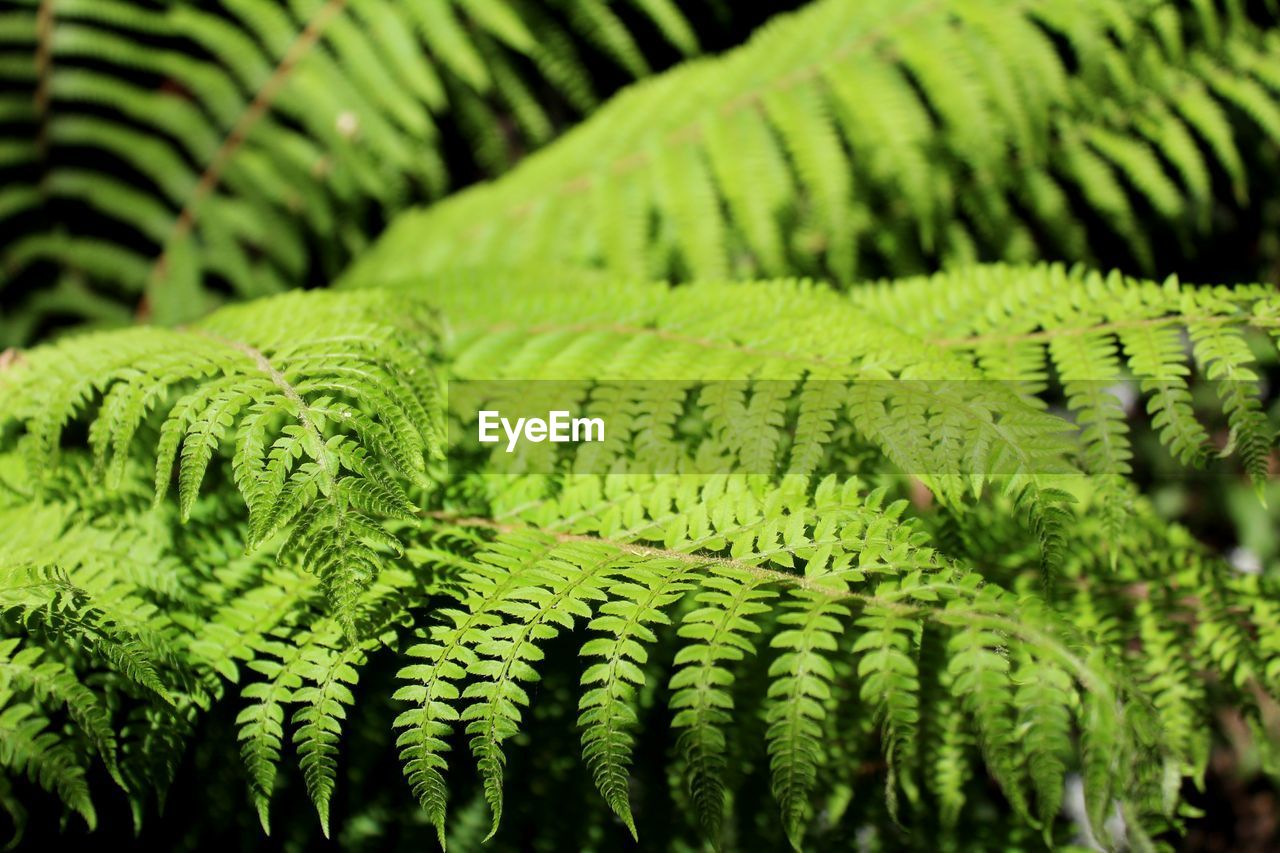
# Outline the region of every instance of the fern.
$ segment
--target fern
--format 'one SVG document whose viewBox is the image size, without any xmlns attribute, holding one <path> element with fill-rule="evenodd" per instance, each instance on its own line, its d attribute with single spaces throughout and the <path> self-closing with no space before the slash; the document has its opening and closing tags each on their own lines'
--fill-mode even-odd
<svg viewBox="0 0 1280 853">
<path fill-rule="evenodd" d="M 618 277 L 643 276 L 710 279 L 803 273 L 842 281 L 980 260 L 1028 261 L 1043 257 L 1088 261 L 1109 232 L 1124 242 L 1128 265 L 1148 272 L 1179 257 L 1156 249 L 1153 226 L 1170 241 L 1206 227 L 1213 198 L 1247 193 L 1243 148 L 1257 131 L 1274 134 L 1277 90 L 1263 69 L 1274 63 L 1276 40 L 1240 16 L 1201 5 L 1208 23 L 1169 4 L 1100 0 L 1085 3 L 1042 0 L 998 11 L 981 2 L 857 3 L 827 0 L 769 24 L 746 45 L 719 59 L 691 63 L 631 88 L 545 153 L 533 157 L 508 176 L 402 217 L 344 278 L 349 281 L 382 282 L 483 264 L 497 255 L 511 266 L 555 264 L 603 267 Z M 1086 210 L 1104 227 L 1092 230 L 1080 222 Z M 1231 176 L 1230 187 L 1215 186 L 1214 171 Z M 1236 122 L 1237 90 L 1249 100 Z"/>
<path fill-rule="evenodd" d="M 327 832 L 341 733 L 362 667 L 410 626 L 423 634 L 400 673 L 398 739 L 407 778 L 444 841 L 454 737 L 467 737 L 496 832 L 505 808 L 505 768 L 558 635 L 576 634 L 583 659 L 574 705 L 583 759 L 610 809 L 638 833 L 629 780 L 645 691 L 664 684 L 679 769 L 675 793 L 713 843 L 723 841 L 740 777 L 737 719 L 755 705 L 767 730 L 759 747 L 792 845 L 808 844 L 815 793 L 857 766 L 823 760 L 827 727 L 845 703 L 867 708 L 880 734 L 890 814 L 920 814 L 936 796 L 954 823 L 977 755 L 1021 820 L 1053 840 L 1065 770 L 1080 767 L 1095 838 L 1113 800 L 1134 820 L 1133 838 L 1173 813 L 1167 775 L 1203 773 L 1204 692 L 1191 674 L 1206 667 L 1243 692 L 1274 668 L 1268 649 L 1249 650 L 1234 612 L 1245 592 L 1202 556 L 1185 581 L 1206 596 L 1194 636 L 1175 641 L 1151 615 L 1185 609 L 1182 596 L 1148 597 L 1138 611 L 1121 610 L 1126 583 L 1160 584 L 1188 540 L 1158 529 L 1118 468 L 1104 481 L 1079 476 L 1095 469 L 1098 423 L 1055 419 L 1035 407 L 1050 369 L 1076 383 L 1114 383 L 1122 368 L 1153 375 L 1150 356 L 1122 345 L 1133 330 L 1213 330 L 1212 349 L 1176 355 L 1165 346 L 1152 404 L 1188 392 L 1197 373 L 1240 396 L 1221 395 L 1221 419 L 1240 424 L 1238 400 L 1257 399 L 1239 372 L 1228 381 L 1213 365 L 1246 363 L 1223 342 L 1273 325 L 1275 296 L 1268 288 L 1200 289 L 1061 269 L 997 267 L 864 289 L 848 300 L 809 284 L 617 285 L 587 303 L 579 293 L 595 282 L 568 277 L 541 298 L 542 311 L 565 315 L 559 327 L 518 301 L 500 306 L 481 284 L 467 290 L 298 295 L 220 312 L 189 328 L 95 334 L 29 352 L 4 375 L 8 434 L 22 452 L 12 513 L 45 513 L 43 544 L 18 561 L 13 605 L 29 627 L 60 599 L 65 624 L 109 638 L 98 663 L 164 707 L 199 713 L 225 696 L 241 696 L 237 724 L 252 797 L 264 826 L 286 740 L 295 743 L 307 790 Z M 614 406 L 634 388 L 652 406 L 654 384 L 620 382 L 621 377 L 676 378 L 713 425 L 728 411 L 717 376 L 765 377 L 756 418 L 780 435 L 759 445 L 774 462 L 788 458 L 787 424 L 839 417 L 852 428 L 810 434 L 821 450 L 807 473 L 636 474 L 649 444 L 629 437 L 612 448 L 614 475 L 560 472 L 494 478 L 476 470 L 442 491 L 429 455 L 440 447 L 444 400 L 433 392 L 432 363 L 460 378 L 526 375 L 609 384 Z M 971 411 L 972 399 L 909 379 L 926 369 L 974 379 L 987 371 L 1028 391 L 985 400 L 1009 425 L 1002 450 L 1033 465 L 979 476 L 994 488 L 953 491 L 950 468 L 935 478 L 936 496 L 1003 540 L 938 546 L 887 485 L 830 474 L 831 449 L 878 448 L 860 477 L 879 480 L 922 452 L 939 461 L 973 435 L 884 435 L 858 408 L 893 397 L 892 375 L 909 403 Z M 230 520 L 249 553 L 238 562 L 211 550 L 210 597 L 145 576 L 93 607 L 119 573 L 94 569 L 101 552 L 71 572 L 37 568 L 75 535 L 132 536 L 106 526 L 122 504 L 136 506 L 136 521 L 202 540 Z M 92 750 L 111 768 L 117 746 L 76 673 L 10 679 L 40 703 L 76 701 Z M 715 429 L 672 446 L 691 459 L 738 440 Z M 81 787 L 71 769 L 37 778 L 83 812 Z M 828 322 L 832 336 L 790 330 L 779 307 Z M 1013 576 L 984 560 L 991 550 L 1034 557 Z M 852 380 L 824 396 L 805 392 L 808 372 Z M 668 355 L 637 374 L 636 349 L 657 338 Z M 86 449 L 60 448 L 68 423 L 88 418 Z M 159 511 L 138 461 L 161 456 Z M 32 571 L 51 579 L 53 600 L 19 592 Z M 1027 586 L 1051 549 L 1060 584 Z M 31 730 L 54 766 L 71 768 L 61 747 Z M 947 292 L 946 312 L 919 312 L 924 293 Z M 178 501 L 164 501 L 170 463 L 178 466 Z M 1051 512 L 1061 532 L 1050 535 L 1027 512 Z M 1152 713 L 1176 715 L 1158 737 L 1146 722 Z M 1149 657 L 1126 657 L 1123 636 L 1136 637 Z M 965 726 L 934 724 L 934 714 L 964 714 Z M 1107 304 L 1104 315 L 1063 311 L 1062 307 Z M 168 602 L 169 618 L 130 600 Z M 836 677 L 838 660 L 850 659 L 856 678 Z M 1245 428 L 1235 444 L 1272 441 Z M 1178 434 L 1164 433 L 1172 454 L 1185 456 Z M 271 540 L 284 544 L 274 559 L 257 549 Z M 1017 359 L 991 361 L 1000 348 L 1016 347 Z M 177 549 L 181 540 L 161 537 L 150 548 Z M 1094 626 L 1081 606 L 1111 614 Z M 1011 364 L 1038 365 L 1028 374 L 1009 377 Z M 441 565 L 435 581 L 413 566 Z M 887 391 L 868 399 L 863 381 Z M 1092 509 L 1120 500 L 1117 514 Z"/>
<path fill-rule="evenodd" d="M 21 123 L 2 168 L 38 166 L 0 192 L 0 213 L 16 224 L 5 250 L 5 333 L 11 340 L 63 313 L 165 321 L 116 331 L 84 330 L 0 358 L 0 806 L 21 835 L 135 832 L 155 843 L 338 843 L 603 849 L 634 842 L 675 849 L 1048 848 L 1166 849 L 1194 827 L 1225 743 L 1275 774 L 1280 628 L 1274 572 L 1240 571 L 1211 544 L 1231 539 L 1203 509 L 1176 524 L 1167 479 L 1271 493 L 1280 296 L 1272 285 L 1199 286 L 1092 271 L 1079 260 L 1136 269 L 1219 262 L 1214 237 L 1249 217 L 1264 231 L 1275 214 L 1259 196 L 1276 167 L 1275 20 L 1268 4 L 1036 0 L 999 9 L 971 0 L 902 4 L 822 0 L 771 22 L 744 47 L 642 81 L 506 176 L 399 217 L 375 248 L 361 249 L 383 215 L 441 195 L 477 164 L 491 174 L 592 106 L 603 61 L 629 79 L 714 40 L 713 7 L 665 3 L 250 2 L 138 4 L 25 2 L 0 16 L 1 78 L 23 82 L 25 95 L 0 95 L 0 121 Z M 481 408 L 584 413 L 608 424 L 600 442 L 473 443 Z M 359 256 L 334 290 L 264 295 L 326 277 Z M 209 311 L 219 294 L 261 298 Z"/>
<path fill-rule="evenodd" d="M 628 768 L 634 745 L 633 731 L 639 721 L 635 710 L 636 688 L 645 686 L 646 678 L 642 668 L 649 660 L 643 642 L 655 642 L 657 636 L 649 625 L 667 625 L 671 622 L 662 609 L 679 600 L 690 588 L 683 567 L 677 564 L 663 572 L 660 566 L 637 571 L 629 582 L 613 585 L 613 598 L 599 607 L 599 613 L 587 627 L 604 635 L 587 641 L 579 652 L 582 657 L 604 659 L 587 667 L 582 676 L 582 685 L 587 688 L 582 695 L 578 723 L 582 730 L 582 749 L 584 758 L 591 767 L 596 786 L 611 808 L 624 822 L 634 837 L 638 838 L 629 800 Z"/>
<path fill-rule="evenodd" d="M 779 804 L 786 833 L 793 846 L 801 847 L 805 825 L 811 818 L 811 806 L 818 769 L 824 755 L 822 745 L 828 711 L 825 705 L 832 698 L 835 669 L 829 658 L 839 649 L 838 640 L 849 614 L 847 608 L 819 592 L 800 592 L 792 603 L 793 612 L 779 616 L 779 623 L 795 627 L 775 634 L 770 644 L 774 648 L 789 650 L 778 654 L 770 666 L 769 675 L 777 679 L 770 686 L 770 704 L 768 708 L 770 761 L 773 772 L 773 793 Z"/>
<path fill-rule="evenodd" d="M 299 559 L 319 578 L 345 629 L 353 632 L 357 596 L 372 583 L 380 551 L 400 547 L 378 518 L 412 518 L 413 507 L 400 482 L 427 485 L 424 456 L 440 453 L 439 425 L 426 411 L 433 391 L 417 326 L 385 320 L 393 304 L 375 296 L 363 309 L 347 304 L 318 305 L 300 318 L 286 297 L 272 312 L 227 311 L 188 329 L 142 331 L 118 349 L 109 365 L 98 357 L 111 338 L 83 337 L 29 358 L 7 396 L 6 417 L 24 423 L 28 468 L 41 472 L 53 462 L 63 425 L 100 396 L 101 413 L 89 435 L 99 468 L 110 470 L 109 483 L 120 481 L 131 444 L 154 404 L 186 385 L 157 430 L 156 500 L 168 492 L 176 459 L 180 519 L 189 519 L 213 457 L 226 442 L 228 429 L 242 427 L 231 461 L 233 478 L 249 512 L 250 547 L 258 546 L 287 530 L 278 550 Z M 362 313 L 367 319 L 384 318 L 381 324 L 358 325 Z"/>
<path fill-rule="evenodd" d="M 70 312 L 98 323 L 118 324 L 136 310 L 170 323 L 198 317 L 226 291 L 243 298 L 283 291 L 313 266 L 331 275 L 368 240 L 368 223 L 416 199 L 433 199 L 478 167 L 492 173 L 556 133 L 560 113 L 590 110 L 602 93 L 583 52 L 594 51 L 631 76 L 650 74 L 651 62 L 623 17 L 636 16 L 684 55 L 699 52 L 699 42 L 683 12 L 667 0 L 630 3 L 390 3 L 379 0 L 302 0 L 283 5 L 241 0 L 216 4 L 136 2 L 132 0 L 7 0 L 0 12 L 6 91 L 0 118 L 10 130 L 0 163 L 8 178 L 0 203 L 7 234 L 3 254 L 5 306 L 21 306 L 21 314 L 3 327 L 0 343 L 22 343 L 38 325 Z M 478 163 L 459 162 L 446 152 L 461 132 Z M 507 135 L 495 129 L 500 119 L 512 123 Z"/>
</svg>

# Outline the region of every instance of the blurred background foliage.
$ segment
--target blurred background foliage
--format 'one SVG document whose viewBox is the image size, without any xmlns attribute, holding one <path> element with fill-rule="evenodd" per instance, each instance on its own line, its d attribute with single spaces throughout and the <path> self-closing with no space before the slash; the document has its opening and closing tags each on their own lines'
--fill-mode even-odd
<svg viewBox="0 0 1280 853">
<path fill-rule="evenodd" d="M 387 0 L 224 0 L 3 0 L 0 11 L 0 347 L 19 345 L 72 324 L 117 325 L 148 316 L 169 323 L 198 316 L 221 301 L 328 283 L 396 211 L 501 172 L 592 110 L 621 86 L 689 57 L 737 44 L 761 21 L 795 3 L 730 5 L 720 0 L 516 0 L 492 0 L 394 3 Z"/>
</svg>

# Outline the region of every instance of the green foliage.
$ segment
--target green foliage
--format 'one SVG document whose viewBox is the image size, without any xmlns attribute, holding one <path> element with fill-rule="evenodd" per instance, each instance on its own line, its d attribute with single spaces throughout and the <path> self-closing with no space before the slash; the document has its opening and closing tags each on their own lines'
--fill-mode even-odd
<svg viewBox="0 0 1280 853">
<path fill-rule="evenodd" d="M 124 337 L 87 335 L 31 354 L 10 380 L 4 417 L 22 422 L 27 466 L 38 473 L 55 463 L 63 427 L 83 407 L 101 402 L 88 439 L 97 465 L 110 487 L 118 487 L 129 462 L 131 444 L 150 411 L 162 402 L 176 399 L 158 427 L 155 500 L 163 500 L 177 469 L 180 520 L 189 519 L 213 457 L 234 436 L 231 473 L 248 511 L 250 549 L 288 529 L 279 551 L 296 555 L 321 581 L 343 626 L 352 633 L 356 599 L 374 578 L 380 550 L 399 546 L 378 518 L 412 518 L 413 508 L 400 482 L 427 486 L 424 455 L 440 455 L 440 427 L 427 408 L 434 405 L 427 326 L 411 322 L 390 323 L 398 300 L 373 293 L 368 299 L 309 300 L 300 312 L 298 296 L 278 299 L 271 310 L 228 309 L 201 323 L 178 330 L 148 329 Z"/>
<path fill-rule="evenodd" d="M 602 95 L 584 50 L 635 77 L 651 72 L 650 60 L 621 16 L 635 17 L 686 56 L 698 52 L 698 38 L 671 0 L 558 2 L 327 0 L 192 2 L 188 0 L 6 0 L 0 7 L 0 123 L 7 129 L 0 162 L 5 177 L 0 210 L 6 233 L 0 256 L 6 303 L 23 309 L 0 328 L 0 345 L 23 342 L 43 319 L 67 314 L 118 325 L 137 309 L 170 323 L 201 315 L 227 290 L 242 299 L 290 288 L 314 266 L 332 275 L 365 244 L 373 224 L 411 201 L 436 198 L 478 166 L 489 174 L 504 169 L 522 150 L 548 142 L 568 114 L 590 111 Z M 446 151 L 460 132 L 477 163 L 455 162 Z"/>
<path fill-rule="evenodd" d="M 1262 772 L 1279 773 L 1280 614 L 1275 574 L 1237 571 L 1202 527 L 1173 524 L 1158 475 L 1201 476 L 1273 493 L 1280 294 L 1273 285 L 1197 286 L 1088 269 L 1096 258 L 1123 269 L 1218 263 L 1215 236 L 1252 216 L 1264 227 L 1279 135 L 1276 10 L 1269 3 L 1133 0 L 818 2 L 770 22 L 744 47 L 642 81 L 509 174 L 398 218 L 371 250 L 361 248 L 382 217 L 464 181 L 471 158 L 490 175 L 592 106 L 602 61 L 647 76 L 654 39 L 693 54 L 704 10 L 659 0 L 564 2 L 23 2 L 0 15 L 0 79 L 26 86 L 0 96 L 0 122 L 25 129 L 0 147 L 6 239 L 3 304 L 25 303 L 0 332 L 15 340 L 62 313 L 108 322 L 146 313 L 163 324 L 78 333 L 0 356 L 0 805 L 17 830 L 117 833 L 123 802 L 144 842 L 196 778 L 202 807 L 169 830 L 182 842 L 274 836 L 272 844 L 416 847 L 613 849 L 630 839 L 668 849 L 1070 848 L 1167 849 L 1193 821 L 1219 744 L 1246 742 Z M 559 404 L 608 423 L 601 443 L 469 446 L 481 387 L 513 405 Z M 334 273 L 355 256 L 340 289 L 273 294 Z M 223 291 L 255 300 L 208 311 Z"/>
<path fill-rule="evenodd" d="M 1181 12 L 1177 4 L 1124 0 L 1043 0 L 997 9 L 982 0 L 844 2 L 827 0 L 770 23 L 747 44 L 723 57 L 693 62 L 631 87 L 547 152 L 536 154 L 507 177 L 402 216 L 346 277 L 377 282 L 480 264 L 497 257 L 513 266 L 580 265 L 606 268 L 617 277 L 723 278 L 810 274 L 845 282 L 885 274 L 906 274 L 978 260 L 1094 259 L 1100 246 L 1122 240 L 1122 263 L 1144 272 L 1181 260 L 1170 244 L 1208 230 L 1216 199 L 1241 198 L 1274 180 L 1274 156 L 1266 171 L 1245 171 L 1250 149 L 1271 150 L 1280 139 L 1277 33 L 1251 24 L 1236 3 L 1197 3 Z"/>
<path fill-rule="evenodd" d="M 1228 424 L 1246 468 L 1274 436 L 1248 381 L 1247 335 L 1274 334 L 1280 305 L 1270 288 L 1197 288 L 1054 268 L 989 267 L 859 289 L 852 299 L 805 282 L 610 286 L 571 277 L 521 301 L 500 276 L 472 286 L 303 294 L 221 311 L 190 327 L 92 334 L 30 351 L 4 373 L 6 520 L 6 717 L 17 734 L 4 761 L 92 820 L 86 769 L 100 760 L 143 811 L 146 793 L 164 774 L 125 767 L 116 691 L 148 704 L 168 750 L 180 749 L 195 718 L 231 700 L 250 794 L 264 827 L 288 742 L 327 833 L 345 722 L 373 652 L 402 645 L 396 740 L 409 784 L 444 843 L 460 745 L 472 754 L 495 834 L 507 805 L 507 767 L 549 667 L 570 666 L 579 685 L 559 748 L 578 750 L 602 799 L 634 834 L 654 819 L 633 802 L 634 752 L 660 706 L 672 735 L 670 796 L 713 844 L 732 844 L 735 805 L 763 760 L 785 837 L 798 847 L 840 837 L 840 818 L 819 818 L 819 792 L 850 788 L 863 762 L 883 761 L 887 810 L 904 824 L 954 826 L 979 797 L 967 780 L 989 773 L 1018 823 L 1061 841 L 1065 772 L 1081 773 L 1092 835 L 1105 840 L 1110 810 L 1122 809 L 1130 844 L 1179 825 L 1178 779 L 1203 775 L 1216 700 L 1259 714 L 1253 690 L 1275 691 L 1276 649 L 1253 644 L 1240 617 L 1271 595 L 1202 553 L 1184 531 L 1162 526 L 1121 467 L 1097 469 L 1104 437 L 1112 460 L 1128 458 L 1126 430 L 1099 430 L 1101 397 L 1073 392 L 1072 381 L 1139 382 L 1166 446 L 1184 461 L 1206 460 L 1209 450 L 1186 442 L 1206 417 Z M 703 430 L 676 439 L 689 473 L 641 473 L 647 450 L 639 432 L 614 445 L 598 474 L 576 469 L 571 453 L 546 474 L 506 475 L 433 459 L 445 415 L 435 373 L 460 378 L 519 376 L 579 380 L 616 406 L 635 387 L 645 407 L 667 405 L 631 378 L 662 379 L 679 395 L 727 376 L 785 406 L 760 473 L 697 472 L 696 461 L 743 448 L 731 431 Z M 954 438 L 939 423 L 970 424 L 965 440 L 990 448 L 988 467 L 921 475 L 945 510 L 919 515 L 902 496 L 918 453 L 940 460 Z M 990 400 L 987 421 L 972 418 L 972 401 L 914 377 L 999 378 L 1017 391 Z M 1225 388 L 1217 415 L 1182 405 L 1197 376 Z M 828 746 L 850 712 L 869 722 L 838 761 Z M 1058 380 L 1072 421 L 1040 410 Z M 703 423 L 714 424 L 725 399 L 693 395 Z M 1160 342 L 1185 330 L 1205 344 L 1177 354 Z M 159 457 L 158 505 L 145 470 Z M 63 735 L 49 715 L 74 704 Z M 799 423 L 826 423 L 811 435 L 785 436 Z M 843 383 L 833 396 L 811 393 L 814 382 Z M 758 715 L 763 736 L 749 739 L 743 720 Z M 865 377 L 890 391 L 859 395 Z M 177 501 L 163 499 L 176 466 Z"/>
</svg>

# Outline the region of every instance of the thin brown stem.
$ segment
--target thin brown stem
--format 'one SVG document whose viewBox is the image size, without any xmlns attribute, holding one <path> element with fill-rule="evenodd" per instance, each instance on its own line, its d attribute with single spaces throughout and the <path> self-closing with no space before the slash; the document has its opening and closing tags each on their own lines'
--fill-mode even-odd
<svg viewBox="0 0 1280 853">
<path fill-rule="evenodd" d="M 272 73 L 242 112 L 200 176 L 189 198 L 176 216 L 168 242 L 182 238 L 192 230 L 196 222 L 200 202 L 216 189 L 229 162 L 246 140 L 253 127 L 270 109 L 293 71 L 301 60 L 318 42 L 328 24 L 345 9 L 348 0 L 328 0 L 313 16 L 287 49 Z M 155 261 L 148 279 L 150 288 L 163 278 L 167 264 L 167 253 L 163 249 Z M 138 313 L 145 315 L 147 300 L 145 296 Z"/>
<path fill-rule="evenodd" d="M 54 5 L 57 0 L 40 0 L 36 15 L 36 40 L 35 63 L 37 77 L 34 98 L 36 114 L 39 125 L 37 133 L 37 146 L 42 160 L 46 156 L 48 145 L 48 115 L 51 96 L 52 61 L 52 38 L 54 27 Z"/>
<path fill-rule="evenodd" d="M 428 517 L 460 526 L 484 528 L 502 534 L 529 532 L 547 536 L 559 543 L 589 543 L 606 545 L 635 556 L 668 560 L 698 566 L 718 566 L 739 570 L 764 581 L 792 585 L 838 599 L 853 599 L 869 601 L 872 597 L 817 584 L 802 576 L 767 568 L 732 558 L 673 550 L 583 534 L 575 534 L 518 524 L 505 523 L 495 519 L 461 516 L 441 511 L 429 511 L 424 514 Z"/>
<path fill-rule="evenodd" d="M 606 323 L 550 324 L 526 326 L 513 323 L 471 327 L 476 331 L 489 334 L 512 331 L 519 331 L 529 335 L 564 333 L 576 334 L 601 333 L 653 338 L 668 342 L 687 344 L 704 349 L 726 351 L 815 366 L 834 368 L 849 371 L 851 375 L 855 372 L 847 360 L 834 360 L 819 355 L 801 354 L 762 349 L 721 339 L 685 335 L 654 327 Z"/>
</svg>

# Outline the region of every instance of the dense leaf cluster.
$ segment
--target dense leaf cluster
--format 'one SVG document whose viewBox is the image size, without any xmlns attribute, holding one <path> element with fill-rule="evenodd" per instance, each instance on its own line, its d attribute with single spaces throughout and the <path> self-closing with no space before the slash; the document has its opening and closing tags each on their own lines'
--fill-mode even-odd
<svg viewBox="0 0 1280 853">
<path fill-rule="evenodd" d="M 263 826 L 287 741 L 326 829 L 344 722 L 369 654 L 389 648 L 402 659 L 395 738 L 409 785 L 444 840 L 459 737 L 475 759 L 495 831 L 504 810 L 504 769 L 546 665 L 578 669 L 581 754 L 605 802 L 635 832 L 628 780 L 635 742 L 656 701 L 669 708 L 673 793 L 706 837 L 719 839 L 748 755 L 760 748 L 787 835 L 796 846 L 840 830 L 840 817 L 814 798 L 852 785 L 862 763 L 883 756 L 888 813 L 909 825 L 921 809 L 954 827 L 973 797 L 967 780 L 989 773 L 1019 823 L 1058 839 L 1065 774 L 1081 774 L 1093 837 L 1107 839 L 1106 818 L 1118 805 L 1132 842 L 1179 823 L 1178 779 L 1203 774 L 1216 701 L 1226 694 L 1264 731 L 1257 691 L 1276 692 L 1280 658 L 1269 594 L 1158 521 L 1128 479 L 1128 425 L 1099 383 L 1134 383 L 1167 449 L 1189 465 L 1208 461 L 1207 420 L 1229 428 L 1238 457 L 1258 477 L 1274 436 L 1252 382 L 1249 335 L 1275 336 L 1280 302 L 1270 288 L 1196 288 L 1045 268 L 992 267 L 861 290 L 853 300 L 806 282 L 626 286 L 584 299 L 591 278 L 544 288 L 534 304 L 494 300 L 508 285 L 297 295 L 222 311 L 184 329 L 98 333 L 29 352 L 3 375 L 7 427 L 5 589 L 11 746 L 5 762 L 93 820 L 85 773 L 99 760 L 142 808 L 200 714 L 217 701 L 237 701 L 240 747 Z M 587 400 L 605 400 L 612 424 L 676 409 L 628 389 L 711 387 L 722 376 L 740 378 L 738 400 L 704 400 L 704 407 L 772 407 L 747 446 L 723 418 L 675 442 L 688 456 L 686 473 L 628 473 L 644 456 L 650 421 L 611 445 L 603 468 L 500 476 L 440 461 L 440 379 L 511 375 L 582 381 Z M 969 469 L 922 476 L 941 508 L 917 517 L 900 494 L 906 454 L 946 450 L 948 421 L 971 426 Z M 1000 377 L 1012 390 L 975 419 L 972 402 L 915 384 L 912 377 Z M 779 473 L 698 472 L 699 458 L 771 452 Z M 1218 413 L 1192 408 L 1191 379 L 1218 385 Z M 1041 410 L 1050 379 L 1063 385 L 1069 420 Z M 578 661 L 543 660 L 560 635 L 576 637 Z M 910 393 L 859 394 L 862 376 Z M 756 742 L 742 738 L 743 720 L 759 715 L 765 731 Z M 84 451 L 58 438 L 88 422 Z M 149 727 L 115 728 L 124 714 L 146 713 Z M 176 478 L 176 507 L 163 498 Z"/>
<path fill-rule="evenodd" d="M 206 801 L 189 829 L 206 843 L 249 822 L 301 846 L 317 825 L 292 819 L 298 801 L 346 846 L 497 845 L 611 849 L 630 835 L 659 847 L 862 849 L 1067 846 L 1159 850 L 1186 830 L 1216 742 L 1248 740 L 1263 771 L 1280 774 L 1280 593 L 1274 574 L 1241 572 L 1160 507 L 1151 472 L 1206 470 L 1268 489 L 1277 434 L 1266 380 L 1280 340 L 1280 295 L 1273 285 L 1200 286 L 1088 269 L 1095 258 L 1133 269 L 1219 262 L 1213 236 L 1275 215 L 1260 198 L 1280 167 L 1280 42 L 1272 6 L 1231 0 L 819 1 L 769 22 L 744 47 L 643 80 L 503 177 L 401 216 L 365 251 L 365 205 L 389 213 L 450 185 L 446 136 L 461 132 L 493 172 L 509 151 L 550 138 L 560 101 L 588 110 L 589 50 L 647 75 L 645 26 L 689 54 L 699 39 L 670 2 L 138 2 L 21 2 L 0 17 L 1 78 L 29 83 L 27 95 L 0 94 L 0 115 L 35 132 L 0 149 L 0 168 L 29 169 L 0 192 L 0 216 L 15 222 L 0 285 L 57 269 L 0 332 L 21 340 L 48 312 L 127 317 L 141 293 L 160 324 L 80 333 L 0 356 L 0 803 L 21 836 L 29 813 L 79 815 L 66 831 L 117 823 L 126 803 L 143 837 L 195 773 Z M 470 426 L 449 383 L 553 381 L 578 409 L 608 422 L 606 442 L 537 449 L 536 466 L 449 445 L 449 431 Z M 326 267 L 322 252 L 359 257 L 333 290 L 274 294 Z M 204 297 L 224 287 L 253 300 L 207 312 Z M 63 169 L 59 147 L 105 153 Z M 1246 262 L 1258 274 L 1273 247 L 1260 243 Z M 63 224 L 67 200 L 97 211 Z"/>
</svg>

